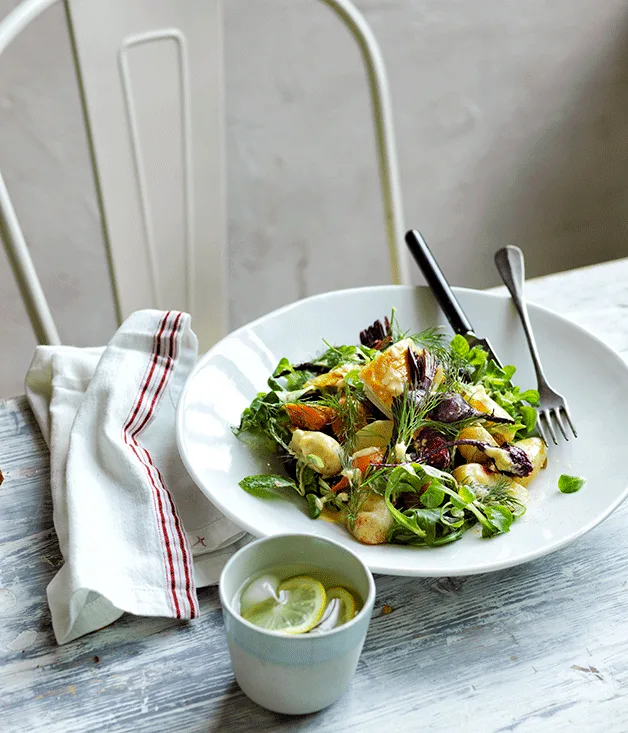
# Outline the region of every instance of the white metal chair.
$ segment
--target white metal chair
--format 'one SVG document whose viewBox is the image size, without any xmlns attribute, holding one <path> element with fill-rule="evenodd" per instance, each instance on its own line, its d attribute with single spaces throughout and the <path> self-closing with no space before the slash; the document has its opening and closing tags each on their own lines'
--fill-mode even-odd
<svg viewBox="0 0 628 733">
<path fill-rule="evenodd" d="M 221 0 L 65 0 L 94 171 L 118 320 L 141 307 L 178 308 L 192 312 L 201 347 L 207 348 L 224 334 L 227 327 L 226 248 Z M 348 0 L 323 0 L 346 25 L 359 45 L 367 73 L 374 121 L 392 282 L 407 282 L 398 170 L 387 79 L 379 47 L 366 21 Z M 0 174 L 0 233 L 38 341 L 47 345 L 61 342 L 3 178 Z M 0 23 L 0 55 L 18 34 L 49 7 L 62 0 L 25 0 Z"/>
</svg>

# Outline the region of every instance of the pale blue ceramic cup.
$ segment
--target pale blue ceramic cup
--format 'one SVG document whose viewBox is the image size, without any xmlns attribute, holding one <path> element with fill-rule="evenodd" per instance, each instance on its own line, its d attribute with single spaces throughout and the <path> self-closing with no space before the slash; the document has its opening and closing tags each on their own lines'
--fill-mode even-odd
<svg viewBox="0 0 628 733">
<path fill-rule="evenodd" d="M 359 557 L 348 549 L 332 541 L 311 535 L 279 535 L 252 542 L 241 549 L 229 560 L 221 575 L 219 590 L 227 639 L 236 680 L 246 695 L 258 704 L 272 711 L 287 714 L 307 714 L 323 709 L 341 697 L 349 686 L 354 675 L 370 621 L 375 598 L 375 586 L 372 574 Z M 240 616 L 235 605 L 238 594 L 244 583 L 255 574 L 278 566 L 305 563 L 345 578 L 350 587 L 360 595 L 365 604 L 351 621 L 328 632 L 292 636 L 265 630 L 250 623 Z"/>
</svg>

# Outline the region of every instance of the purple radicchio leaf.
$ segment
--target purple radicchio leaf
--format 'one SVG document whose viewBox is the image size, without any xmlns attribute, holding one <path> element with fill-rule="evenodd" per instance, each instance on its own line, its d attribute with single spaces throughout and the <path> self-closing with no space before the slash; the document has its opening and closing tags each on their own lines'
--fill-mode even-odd
<svg viewBox="0 0 628 733">
<path fill-rule="evenodd" d="M 436 371 L 436 363 L 433 355 L 424 349 L 418 356 L 413 348 L 409 347 L 406 353 L 406 360 L 411 388 L 423 390 L 425 392 L 429 391 L 432 385 Z"/>
<path fill-rule="evenodd" d="M 475 409 L 459 394 L 455 392 L 447 392 L 438 404 L 430 413 L 429 418 L 436 421 L 444 423 L 453 423 L 472 418 L 480 420 L 487 420 L 495 423 L 514 424 L 514 420 L 510 418 L 497 417 L 491 413 L 483 413 Z"/>
<path fill-rule="evenodd" d="M 361 344 L 369 348 L 373 348 L 379 350 L 383 350 L 392 343 L 392 328 L 389 319 L 385 316 L 383 324 L 381 320 L 376 320 L 371 326 L 360 332 L 360 340 Z"/>
</svg>

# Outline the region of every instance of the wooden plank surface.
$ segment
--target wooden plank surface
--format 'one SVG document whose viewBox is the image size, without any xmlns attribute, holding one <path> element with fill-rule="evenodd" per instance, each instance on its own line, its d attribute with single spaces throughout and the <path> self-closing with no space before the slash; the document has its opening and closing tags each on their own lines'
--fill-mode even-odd
<svg viewBox="0 0 628 733">
<path fill-rule="evenodd" d="M 233 732 L 271 730 L 290 731 L 464 731 L 501 732 L 628 731 L 628 608 L 625 601 L 628 584 L 628 505 L 624 505 L 602 525 L 576 543 L 548 557 L 514 569 L 468 578 L 417 579 L 378 577 L 376 608 L 353 687 L 340 702 L 320 714 L 295 718 L 268 713 L 247 700 L 233 680 L 215 588 L 199 590 L 201 617 L 193 623 L 125 616 L 112 626 L 59 648 L 54 641 L 44 591 L 60 562 L 52 520 L 46 447 L 23 398 L 0 402 L 0 466 L 6 478 L 0 489 L 0 732 L 36 731 Z M 589 326 L 600 322 L 604 338 L 628 355 L 628 323 L 624 326 L 624 299 L 628 304 L 628 263 L 623 262 L 531 282 L 531 294 Z M 383 604 L 391 604 L 393 613 L 382 615 Z M 589 286 L 598 289 L 593 300 Z"/>
</svg>

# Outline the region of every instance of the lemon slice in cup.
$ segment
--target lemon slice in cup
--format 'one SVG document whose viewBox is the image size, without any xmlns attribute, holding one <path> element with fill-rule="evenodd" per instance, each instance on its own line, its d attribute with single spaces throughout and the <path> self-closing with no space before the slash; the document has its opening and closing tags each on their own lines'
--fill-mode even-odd
<svg viewBox="0 0 628 733">
<path fill-rule="evenodd" d="M 327 603 L 329 604 L 333 599 L 337 599 L 339 603 L 339 611 L 336 626 L 339 626 L 348 622 L 355 616 L 356 610 L 356 603 L 353 594 L 346 589 L 340 586 L 327 589 Z"/>
<path fill-rule="evenodd" d="M 240 613 L 245 614 L 253 607 L 268 600 L 273 599 L 278 602 L 279 598 L 278 594 L 279 578 L 271 574 L 264 574 L 254 579 L 246 585 L 240 595 Z"/>
<path fill-rule="evenodd" d="M 278 600 L 271 598 L 255 605 L 243 614 L 243 618 L 257 626 L 270 631 L 277 631 L 289 634 L 300 634 L 305 633 L 314 627 L 320 620 L 326 607 L 327 599 L 324 586 L 318 581 L 308 576 L 296 576 L 278 584 Z"/>
</svg>

